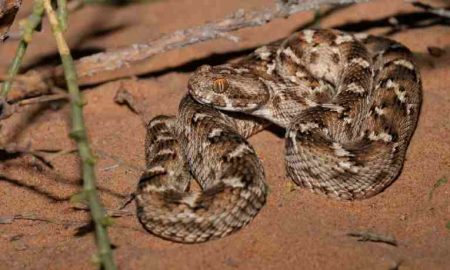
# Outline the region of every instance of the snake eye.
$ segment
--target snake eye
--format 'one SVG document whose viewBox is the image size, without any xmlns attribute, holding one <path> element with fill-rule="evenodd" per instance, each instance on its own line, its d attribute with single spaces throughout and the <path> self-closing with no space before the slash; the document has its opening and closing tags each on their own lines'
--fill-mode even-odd
<svg viewBox="0 0 450 270">
<path fill-rule="evenodd" d="M 227 80 L 223 78 L 220 78 L 213 81 L 213 91 L 218 93 L 222 93 L 228 89 L 229 85 Z"/>
</svg>

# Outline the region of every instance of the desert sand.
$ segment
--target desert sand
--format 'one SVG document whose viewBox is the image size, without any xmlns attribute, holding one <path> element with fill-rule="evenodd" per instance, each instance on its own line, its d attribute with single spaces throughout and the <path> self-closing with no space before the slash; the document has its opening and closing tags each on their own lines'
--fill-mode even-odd
<svg viewBox="0 0 450 270">
<path fill-rule="evenodd" d="M 417 57 L 423 80 L 423 102 L 419 123 L 408 150 L 402 173 L 394 183 L 379 195 L 362 201 L 340 202 L 294 187 L 284 172 L 284 138 L 266 130 L 249 139 L 263 163 L 270 191 L 266 206 L 248 226 L 229 237 L 201 244 L 189 245 L 165 241 L 144 231 L 134 214 L 134 202 L 126 208 L 131 214 L 116 218 L 109 234 L 115 247 L 114 256 L 120 269 L 422 269 L 450 269 L 450 182 L 433 189 L 437 180 L 450 178 L 450 27 L 438 26 L 405 30 L 390 36 L 409 47 Z M 219 64 L 234 59 L 239 53 L 288 35 L 313 18 L 313 12 L 303 12 L 285 19 L 278 19 L 264 26 L 245 29 L 235 32 L 242 40 L 238 43 L 222 39 L 199 44 L 161 54 L 141 64 L 124 68 L 127 73 L 141 75 L 83 87 L 83 93 L 87 102 L 84 111 L 91 144 L 97 154 L 96 172 L 102 204 L 109 209 L 116 209 L 135 189 L 140 173 L 135 167 L 144 167 L 144 149 L 145 129 L 139 118 L 128 109 L 115 103 L 113 99 L 117 89 L 124 88 L 147 103 L 149 115 L 176 114 L 178 103 L 186 91 L 186 84 L 190 74 L 201 64 Z M 90 216 L 87 212 L 76 208 L 68 199 L 80 189 L 80 164 L 77 155 L 69 154 L 52 159 L 53 170 L 29 156 L 1 161 L 0 166 L 0 226 L 0 269 L 96 269 L 91 257 L 96 251 L 94 234 L 85 228 Z M 240 8 L 251 10 L 273 5 L 273 1 L 165 0 L 119 7 L 92 5 L 71 14 L 67 39 L 76 56 L 146 41 L 167 33 L 221 19 Z M 60 106 L 45 104 L 26 107 L 0 124 L 1 143 L 31 144 L 33 149 L 73 149 L 74 144 L 67 135 L 70 129 L 69 105 L 61 102 Z M 404 1 L 379 0 L 344 8 L 322 19 L 320 27 L 334 27 L 365 20 L 374 21 L 401 13 L 421 12 Z M 44 64 L 57 64 L 58 59 L 49 26 L 45 21 L 42 32 L 36 34 L 25 59 L 25 69 Z M 370 232 L 394 237 L 399 245 L 361 241 L 346 234 L 352 232 Z M 0 73 L 4 74 L 14 54 L 18 42 L 11 40 L 0 45 Z M 440 47 L 445 52 L 439 57 L 430 55 L 426 49 L 431 46 Z M 26 1 L 17 18 L 28 16 L 31 1 Z M 19 215 L 38 220 L 17 219 L 9 222 L 4 218 Z M 384 33 L 387 28 L 369 28 L 368 33 Z M 11 31 L 18 31 L 17 21 Z"/>
</svg>

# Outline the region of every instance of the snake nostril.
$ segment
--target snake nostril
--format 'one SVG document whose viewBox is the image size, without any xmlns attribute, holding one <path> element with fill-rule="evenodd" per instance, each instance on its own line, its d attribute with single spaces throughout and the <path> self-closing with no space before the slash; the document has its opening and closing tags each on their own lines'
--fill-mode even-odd
<svg viewBox="0 0 450 270">
<path fill-rule="evenodd" d="M 213 91 L 218 93 L 222 93 L 228 89 L 229 85 L 228 81 L 226 79 L 222 78 L 218 78 L 213 81 Z"/>
</svg>

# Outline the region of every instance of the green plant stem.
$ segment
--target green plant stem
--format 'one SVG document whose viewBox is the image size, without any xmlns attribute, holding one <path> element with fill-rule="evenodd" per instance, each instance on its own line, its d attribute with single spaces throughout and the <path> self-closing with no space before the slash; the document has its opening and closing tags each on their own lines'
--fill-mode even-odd
<svg viewBox="0 0 450 270">
<path fill-rule="evenodd" d="M 57 16 L 51 5 L 51 0 L 43 0 L 46 13 L 49 19 L 63 65 L 65 77 L 71 101 L 72 129 L 70 135 L 76 141 L 78 149 L 82 162 L 83 189 L 82 194 L 87 200 L 89 205 L 90 211 L 95 227 L 96 237 L 98 249 L 98 257 L 104 269 L 108 270 L 112 269 L 116 269 L 113 258 L 110 241 L 107 232 L 107 224 L 110 220 L 101 205 L 95 186 L 96 180 L 94 168 L 95 160 L 92 154 L 89 144 L 83 117 L 83 113 L 82 108 L 84 104 L 78 87 L 77 78 L 72 56 L 62 33 Z"/>
<path fill-rule="evenodd" d="M 8 71 L 8 75 L 7 79 L 3 82 L 2 89 L 0 95 L 6 97 L 10 90 L 13 79 L 17 74 L 21 65 L 24 56 L 27 48 L 32 38 L 32 34 L 41 23 L 44 9 L 42 0 L 35 0 L 33 4 L 32 14 L 28 18 L 23 27 L 23 30 L 15 56 Z"/>
<path fill-rule="evenodd" d="M 67 0 L 57 0 L 57 13 L 60 26 L 62 31 L 65 32 L 67 28 L 68 24 L 68 15 L 67 4 Z"/>
</svg>

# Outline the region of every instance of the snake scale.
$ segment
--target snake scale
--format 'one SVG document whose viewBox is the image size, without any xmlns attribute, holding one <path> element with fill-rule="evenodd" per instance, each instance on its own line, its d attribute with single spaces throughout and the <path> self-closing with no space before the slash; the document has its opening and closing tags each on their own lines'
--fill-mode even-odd
<svg viewBox="0 0 450 270">
<path fill-rule="evenodd" d="M 406 150 L 417 123 L 421 102 L 422 89 L 420 75 L 411 53 L 406 47 L 390 39 L 364 34 L 352 34 L 329 29 L 300 31 L 286 38 L 261 47 L 246 57 L 233 63 L 216 66 L 203 65 L 188 80 L 189 93 L 181 100 L 177 117 L 157 116 L 147 124 L 146 153 L 147 169 L 140 179 L 136 198 L 138 218 L 146 229 L 157 236 L 177 242 L 192 243 L 223 237 L 242 228 L 254 218 L 265 203 L 268 190 L 262 165 L 253 148 L 245 139 L 273 123 L 286 129 L 285 159 L 287 174 L 297 185 L 327 196 L 343 200 L 364 199 L 379 193 L 397 177 L 402 167 Z M 195 179 L 200 187 L 200 191 L 190 190 L 190 182 Z"/>
</svg>

